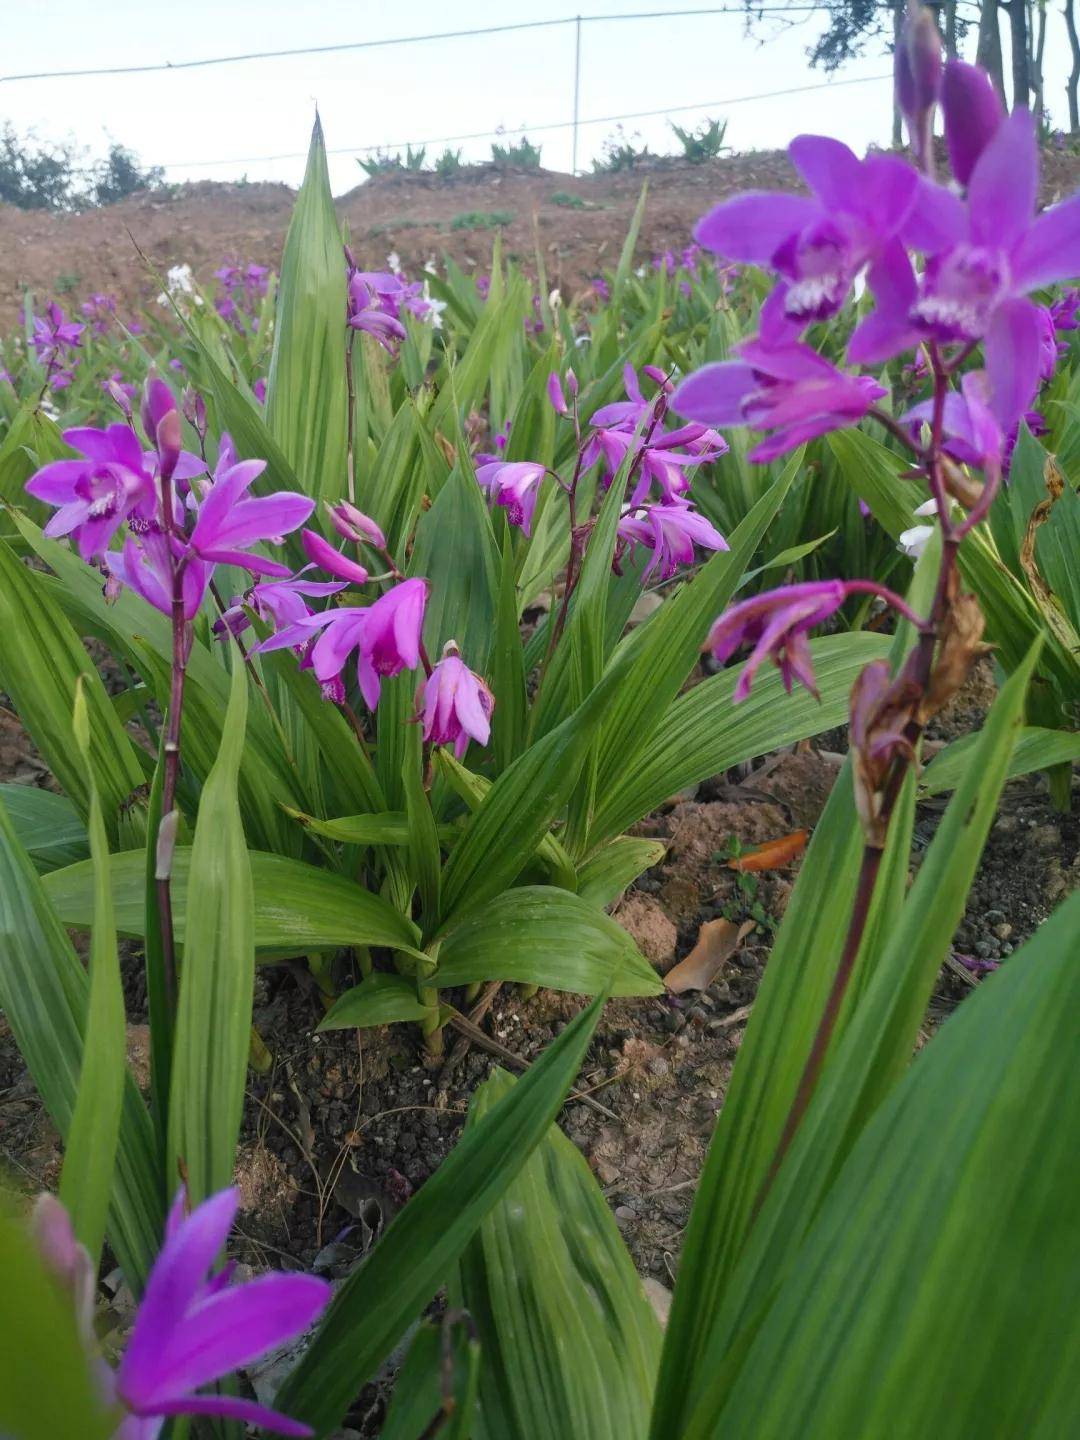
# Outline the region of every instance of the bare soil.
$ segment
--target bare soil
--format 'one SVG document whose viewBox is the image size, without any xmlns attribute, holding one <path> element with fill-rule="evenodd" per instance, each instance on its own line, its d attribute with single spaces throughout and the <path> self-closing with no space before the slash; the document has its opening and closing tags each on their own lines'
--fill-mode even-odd
<svg viewBox="0 0 1080 1440">
<path fill-rule="evenodd" d="M 649 183 L 649 201 L 638 244 L 639 260 L 688 244 L 695 221 L 718 199 L 745 188 L 794 189 L 800 185 L 783 151 L 729 156 L 695 165 L 676 159 L 654 159 L 622 173 L 578 177 L 547 170 L 497 172 L 492 166 L 472 167 L 449 179 L 423 174 L 379 175 L 338 199 L 336 208 L 364 265 L 383 267 L 388 253 L 396 250 L 409 272 L 445 252 L 466 268 L 487 269 L 494 233 L 483 221 L 500 211 L 512 217 L 503 228 L 506 253 L 521 260 L 535 275 L 539 250 L 549 283 L 572 295 L 617 258 L 643 184 Z M 205 282 L 226 257 L 277 266 L 296 193 L 283 184 L 202 182 L 136 196 L 112 206 L 70 215 L 23 211 L 0 204 L 0 328 L 19 323 L 26 289 L 39 298 L 70 292 L 77 299 L 99 290 L 115 293 L 132 307 L 152 301 L 159 287 L 138 256 L 136 244 L 160 271 L 185 262 Z M 1080 183 L 1080 157 L 1049 150 L 1043 155 L 1043 204 L 1062 197 Z"/>
</svg>

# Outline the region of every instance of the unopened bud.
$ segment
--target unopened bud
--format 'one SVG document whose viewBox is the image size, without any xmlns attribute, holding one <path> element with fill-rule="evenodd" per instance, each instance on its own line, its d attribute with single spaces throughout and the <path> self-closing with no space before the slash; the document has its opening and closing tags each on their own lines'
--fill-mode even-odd
<svg viewBox="0 0 1080 1440">
<path fill-rule="evenodd" d="M 1003 104 L 987 73 L 979 67 L 951 59 L 945 66 L 942 87 L 942 100 L 946 144 L 953 175 L 960 185 L 967 186 L 979 158 L 1004 119 Z"/>
<path fill-rule="evenodd" d="M 122 412 L 126 419 L 131 420 L 133 414 L 131 402 L 128 395 L 122 386 L 115 380 L 111 378 L 104 382 L 104 388 L 109 396 Z"/>
<path fill-rule="evenodd" d="M 906 121 L 912 148 L 917 158 L 926 166 L 929 155 L 932 136 L 934 110 L 940 97 L 942 84 L 942 52 L 941 41 L 933 13 L 916 0 L 911 0 L 896 50 L 894 67 L 896 102 Z"/>
<path fill-rule="evenodd" d="M 162 479 L 167 480 L 171 478 L 179 459 L 182 443 L 181 417 L 178 411 L 174 409 L 166 413 L 158 423 L 154 437 L 159 458 L 159 466 Z"/>
<path fill-rule="evenodd" d="M 187 387 L 183 392 L 182 401 L 182 408 L 184 416 L 196 431 L 201 440 L 205 438 L 207 430 L 207 413 L 205 401 L 202 395 L 191 387 Z"/>
<path fill-rule="evenodd" d="M 576 397 L 579 392 L 579 383 L 573 368 L 568 368 L 566 376 L 566 382 L 567 388 L 572 396 Z"/>
<path fill-rule="evenodd" d="M 347 501 L 341 501 L 335 504 L 326 504 L 334 529 L 344 538 L 351 540 L 355 543 L 366 543 L 381 551 L 386 549 L 386 537 L 376 522 Z"/>
<path fill-rule="evenodd" d="M 558 372 L 551 372 L 547 384 L 547 391 L 549 402 L 558 415 L 565 416 L 569 413 L 569 409 Z"/>
</svg>

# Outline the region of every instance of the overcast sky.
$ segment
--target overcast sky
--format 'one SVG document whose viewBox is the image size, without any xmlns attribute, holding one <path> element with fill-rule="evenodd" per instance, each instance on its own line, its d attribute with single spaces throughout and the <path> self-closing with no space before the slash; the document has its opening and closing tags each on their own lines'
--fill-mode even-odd
<svg viewBox="0 0 1080 1440">
<path fill-rule="evenodd" d="M 169 73 L 0 83 L 0 119 L 50 139 L 70 138 L 100 154 L 112 138 L 136 150 L 144 162 L 165 165 L 168 180 L 260 178 L 298 184 L 314 106 L 319 104 L 329 147 L 348 152 L 330 156 L 334 192 L 347 191 L 363 177 L 354 155 L 362 148 L 530 125 L 547 169 L 570 169 L 571 131 L 539 128 L 572 118 L 575 26 L 571 25 L 330 55 L 283 58 Z M 729 120 L 728 143 L 741 150 L 780 146 L 801 129 L 833 134 L 858 147 L 890 138 L 890 81 L 883 79 L 737 104 L 736 98 L 824 83 L 826 76 L 809 68 L 805 51 L 825 24 L 823 16 L 801 17 L 799 25 L 762 25 L 748 37 L 740 14 L 586 23 L 582 28 L 580 115 L 585 119 L 664 109 L 685 126 L 715 115 Z M 375 39 L 567 16 L 574 0 L 457 0 L 413 0 L 408 7 L 340 0 L 305 5 L 288 0 L 186 0 L 182 6 L 137 0 L 32 0 L 4 8 L 2 73 L 185 60 L 246 51 Z M 663 152 L 676 143 L 663 116 L 623 121 L 627 134 Z M 608 121 L 582 126 L 578 168 L 586 168 L 616 127 Z M 843 81 L 887 75 L 891 62 L 875 48 L 836 77 Z M 590 0 L 590 14 L 692 7 L 687 3 Z M 1047 94 L 1060 119 L 1065 45 L 1053 45 Z M 489 158 L 490 138 L 454 142 L 472 159 Z"/>
</svg>

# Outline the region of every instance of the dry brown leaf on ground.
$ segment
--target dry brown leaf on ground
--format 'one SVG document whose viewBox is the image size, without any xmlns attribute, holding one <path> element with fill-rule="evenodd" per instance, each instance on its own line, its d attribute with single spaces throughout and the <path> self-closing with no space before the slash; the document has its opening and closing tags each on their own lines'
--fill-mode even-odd
<svg viewBox="0 0 1080 1440">
<path fill-rule="evenodd" d="M 746 920 L 740 925 L 723 917 L 703 923 L 700 928 L 697 942 L 688 955 L 670 970 L 664 978 L 669 991 L 678 995 L 690 990 L 704 990 L 714 981 L 723 964 L 736 950 L 742 942 L 757 926 L 753 920 Z"/>
<path fill-rule="evenodd" d="M 807 845 L 809 833 L 806 829 L 800 829 L 764 844 L 727 862 L 728 868 L 744 873 L 784 868 L 800 855 Z"/>
</svg>

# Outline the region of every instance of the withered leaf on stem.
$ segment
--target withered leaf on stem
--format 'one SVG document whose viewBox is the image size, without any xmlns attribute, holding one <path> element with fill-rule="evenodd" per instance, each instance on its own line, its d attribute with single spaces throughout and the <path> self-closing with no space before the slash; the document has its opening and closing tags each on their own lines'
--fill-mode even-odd
<svg viewBox="0 0 1080 1440">
<path fill-rule="evenodd" d="M 959 593 L 953 598 L 940 627 L 940 643 L 927 689 L 919 709 L 918 720 L 921 725 L 940 710 L 961 689 L 967 678 L 972 664 L 987 648 L 981 643 L 985 621 L 976 597 L 968 593 Z"/>
</svg>

